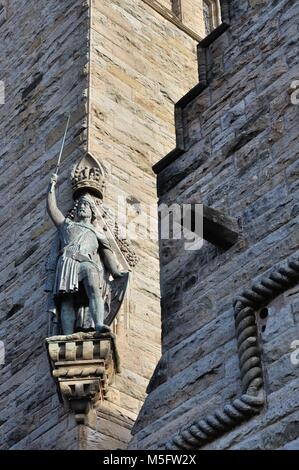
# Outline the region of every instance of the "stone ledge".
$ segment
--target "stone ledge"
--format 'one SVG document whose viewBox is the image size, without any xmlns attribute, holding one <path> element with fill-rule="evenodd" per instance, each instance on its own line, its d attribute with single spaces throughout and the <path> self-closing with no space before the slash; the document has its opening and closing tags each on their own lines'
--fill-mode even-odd
<svg viewBox="0 0 299 470">
<path fill-rule="evenodd" d="M 104 400 L 109 386 L 113 381 L 115 373 L 120 373 L 120 364 L 115 342 L 115 336 L 110 333 L 84 333 L 80 332 L 69 336 L 54 336 L 46 339 L 46 344 L 51 371 L 55 382 L 60 400 L 64 404 L 75 413 L 75 417 L 78 424 L 84 424 L 89 413 L 95 404 Z"/>
</svg>

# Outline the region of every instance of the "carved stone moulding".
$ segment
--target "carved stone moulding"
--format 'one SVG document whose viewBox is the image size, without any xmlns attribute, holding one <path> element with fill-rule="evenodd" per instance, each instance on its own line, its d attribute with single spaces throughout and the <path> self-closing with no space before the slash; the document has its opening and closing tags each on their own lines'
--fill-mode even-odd
<svg viewBox="0 0 299 470">
<path fill-rule="evenodd" d="M 198 417 L 192 424 L 181 429 L 165 443 L 165 448 L 176 450 L 187 450 L 198 449 L 202 447 L 245 422 L 253 416 L 260 413 L 265 403 L 266 393 L 264 385 L 262 365 L 261 346 L 257 325 L 256 317 L 259 310 L 267 305 L 274 299 L 299 283 L 299 253 L 297 252 L 282 263 L 272 268 L 268 273 L 264 274 L 246 290 L 236 297 L 233 303 L 240 370 L 240 376 L 242 387 L 242 395 L 231 401 L 207 416 Z"/>
<path fill-rule="evenodd" d="M 85 333 L 82 332 L 67 336 L 54 336 L 46 339 L 46 344 L 52 375 L 55 381 L 60 400 L 71 410 L 75 413 L 76 420 L 79 425 L 84 423 L 89 412 L 96 403 L 104 400 L 109 386 L 112 382 L 115 374 L 120 372 L 119 359 L 115 343 L 115 336 L 111 333 Z"/>
</svg>

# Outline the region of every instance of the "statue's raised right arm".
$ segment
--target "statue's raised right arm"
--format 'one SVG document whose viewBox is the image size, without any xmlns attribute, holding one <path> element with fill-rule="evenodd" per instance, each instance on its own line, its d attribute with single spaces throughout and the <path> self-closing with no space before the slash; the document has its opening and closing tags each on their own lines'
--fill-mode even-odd
<svg viewBox="0 0 299 470">
<path fill-rule="evenodd" d="M 47 212 L 57 228 L 63 224 L 65 220 L 64 216 L 57 206 L 56 196 L 55 193 L 55 189 L 57 182 L 57 174 L 53 174 L 51 177 L 51 181 L 49 187 L 47 195 Z"/>
</svg>

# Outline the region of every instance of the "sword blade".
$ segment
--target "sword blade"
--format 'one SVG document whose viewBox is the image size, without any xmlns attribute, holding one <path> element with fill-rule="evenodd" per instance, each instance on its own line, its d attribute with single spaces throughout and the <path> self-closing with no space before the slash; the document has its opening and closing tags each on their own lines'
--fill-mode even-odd
<svg viewBox="0 0 299 470">
<path fill-rule="evenodd" d="M 57 174 L 59 169 L 63 152 L 66 138 L 69 125 L 70 119 L 70 114 L 69 112 L 67 122 L 63 138 L 60 152 L 57 164 L 55 173 Z"/>
</svg>

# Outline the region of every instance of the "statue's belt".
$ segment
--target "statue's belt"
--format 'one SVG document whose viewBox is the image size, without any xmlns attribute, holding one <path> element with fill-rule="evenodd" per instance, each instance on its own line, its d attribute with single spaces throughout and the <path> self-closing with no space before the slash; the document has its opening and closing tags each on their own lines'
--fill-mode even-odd
<svg viewBox="0 0 299 470">
<path fill-rule="evenodd" d="M 87 261 L 96 264 L 91 258 L 89 255 L 82 254 L 82 253 L 71 250 L 69 250 L 65 249 L 67 250 L 63 250 L 58 254 L 63 255 L 64 258 L 70 258 L 76 261 L 80 262 Z"/>
<path fill-rule="evenodd" d="M 80 262 L 87 261 L 92 262 L 93 264 L 93 262 L 89 256 L 81 254 L 82 253 L 76 253 L 78 254 L 74 254 L 70 256 L 73 259 Z"/>
</svg>

